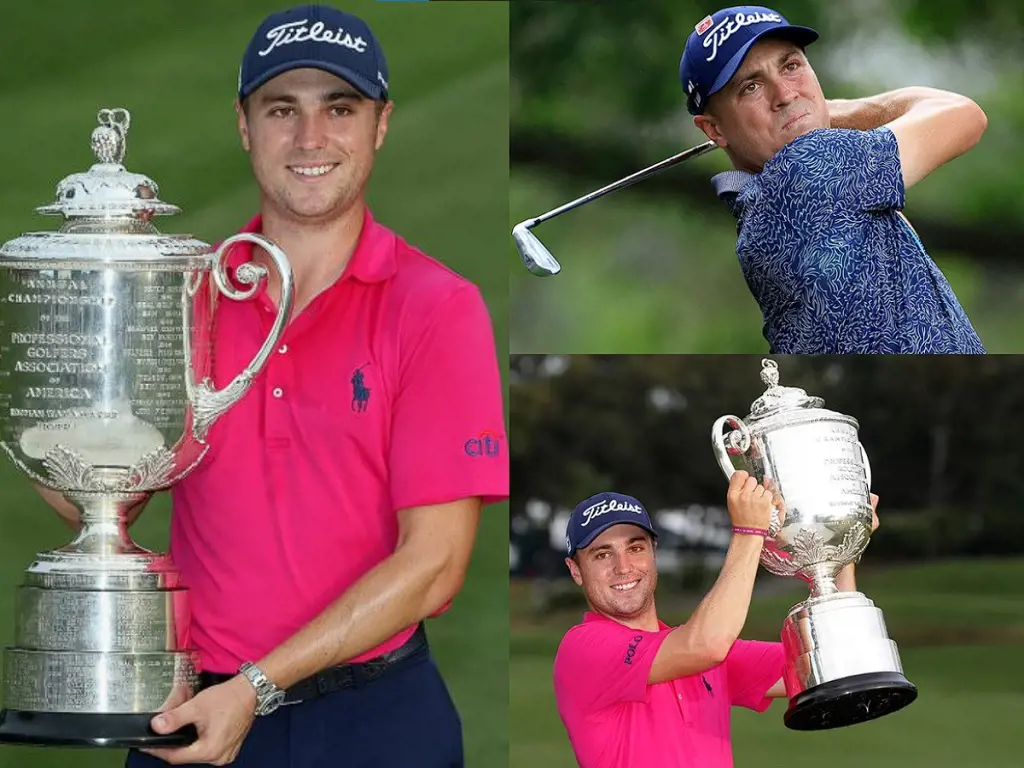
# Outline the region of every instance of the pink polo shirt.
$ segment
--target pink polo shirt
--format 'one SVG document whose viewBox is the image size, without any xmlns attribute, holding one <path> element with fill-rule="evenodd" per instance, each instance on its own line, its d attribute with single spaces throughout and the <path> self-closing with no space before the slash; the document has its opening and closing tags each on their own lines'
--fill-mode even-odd
<svg viewBox="0 0 1024 768">
<path fill-rule="evenodd" d="M 490 315 L 476 286 L 408 244 L 367 214 L 357 247 L 342 277 L 294 317 L 275 353 L 248 393 L 210 429 L 208 455 L 193 473 L 174 487 L 170 552 L 191 592 L 192 638 L 205 670 L 231 674 L 246 660 L 258 660 L 307 624 L 368 571 L 394 552 L 398 535 L 397 510 L 479 496 L 487 505 L 508 498 L 509 474 L 501 382 Z M 223 387 L 252 360 L 269 332 L 277 311 L 263 289 L 249 301 L 220 300 L 216 313 L 213 372 L 214 385 Z M 400 646 L 413 632 L 413 626 L 350 661 L 361 661 Z M 229 264 L 248 262 L 251 246 L 241 244 L 230 255 Z M 260 232 L 262 220 L 257 216 L 242 231 Z"/>
<path fill-rule="evenodd" d="M 647 682 L 657 651 L 672 629 L 663 623 L 659 632 L 639 631 L 589 611 L 582 622 L 569 630 L 560 644 L 554 664 L 554 686 L 558 710 L 581 768 L 731 768 L 730 707 L 739 705 L 762 713 L 773 701 L 764 695 L 783 676 L 784 656 L 781 643 L 737 640 L 725 661 L 707 672 L 652 685 Z"/>
</svg>

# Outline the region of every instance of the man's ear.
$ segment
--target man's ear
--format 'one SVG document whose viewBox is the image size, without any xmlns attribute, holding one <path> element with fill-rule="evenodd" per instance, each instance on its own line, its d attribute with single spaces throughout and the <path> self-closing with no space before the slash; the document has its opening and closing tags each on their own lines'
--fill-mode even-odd
<svg viewBox="0 0 1024 768">
<path fill-rule="evenodd" d="M 247 118 L 244 107 L 236 99 L 235 106 L 237 117 L 238 129 L 243 149 L 248 153 L 250 150 L 249 132 L 247 122 Z"/>
<path fill-rule="evenodd" d="M 715 142 L 720 147 L 725 147 L 729 144 L 719 129 L 716 117 L 705 114 L 694 116 L 694 124 L 699 129 L 711 140 Z"/>
<path fill-rule="evenodd" d="M 375 150 L 378 151 L 382 148 L 386 135 L 388 131 L 389 119 L 394 107 L 394 101 L 388 100 L 382 107 L 378 106 L 375 142 Z"/>
<path fill-rule="evenodd" d="M 582 586 L 582 578 L 579 567 L 575 560 L 569 557 L 565 558 L 565 562 L 570 572 L 571 577 L 578 586 Z"/>
</svg>

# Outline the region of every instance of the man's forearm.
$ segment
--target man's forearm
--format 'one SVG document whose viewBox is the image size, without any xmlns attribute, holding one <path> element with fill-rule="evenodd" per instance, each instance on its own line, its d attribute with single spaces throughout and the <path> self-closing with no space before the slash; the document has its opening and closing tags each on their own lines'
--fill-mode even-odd
<svg viewBox="0 0 1024 768">
<path fill-rule="evenodd" d="M 422 552 L 401 548 L 366 574 L 323 612 L 288 640 L 256 664 L 279 687 L 286 688 L 325 668 L 345 662 L 375 647 L 404 629 L 431 615 L 451 599 L 461 586 L 462 568 L 453 570 L 448 562 L 424 557 Z"/>
<path fill-rule="evenodd" d="M 841 592 L 853 592 L 857 591 L 855 575 L 855 567 L 852 562 L 842 569 L 836 577 L 835 582 L 837 589 Z"/>
<path fill-rule="evenodd" d="M 685 626 L 688 632 L 701 639 L 702 643 L 718 647 L 727 652 L 740 633 L 747 617 L 763 543 L 760 537 L 748 535 L 735 535 L 731 542 L 720 574 L 714 585 L 691 615 Z"/>
<path fill-rule="evenodd" d="M 705 671 L 724 661 L 740 633 L 747 617 L 763 543 L 760 537 L 736 534 L 731 541 L 722 569 L 716 582 L 686 622 L 672 631 L 660 646 L 648 677 L 648 684 L 654 684 Z"/>
<path fill-rule="evenodd" d="M 966 98 L 955 93 L 922 86 L 911 86 L 867 97 L 855 99 L 838 99 L 826 101 L 832 127 L 859 130 L 871 130 L 891 122 L 902 116 L 915 106 L 926 101 L 937 100 L 961 99 Z"/>
</svg>

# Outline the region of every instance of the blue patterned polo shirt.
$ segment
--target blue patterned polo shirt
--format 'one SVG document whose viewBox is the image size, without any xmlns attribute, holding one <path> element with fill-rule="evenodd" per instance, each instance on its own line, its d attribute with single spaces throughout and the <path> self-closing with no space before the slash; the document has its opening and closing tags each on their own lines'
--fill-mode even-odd
<svg viewBox="0 0 1024 768">
<path fill-rule="evenodd" d="M 985 353 L 984 347 L 948 283 L 903 215 L 905 192 L 895 135 L 885 127 L 872 130 L 818 129 L 793 140 L 769 160 L 758 175 L 733 170 L 713 177 L 712 183 L 738 219 L 737 254 L 745 279 L 764 316 L 763 333 L 773 353 Z"/>
</svg>

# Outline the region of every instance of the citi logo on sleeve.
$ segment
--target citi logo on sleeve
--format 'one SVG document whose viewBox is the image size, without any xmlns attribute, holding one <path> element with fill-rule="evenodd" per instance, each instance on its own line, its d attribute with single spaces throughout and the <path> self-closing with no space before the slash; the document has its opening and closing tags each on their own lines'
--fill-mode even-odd
<svg viewBox="0 0 1024 768">
<path fill-rule="evenodd" d="M 633 656 L 635 655 L 639 644 L 644 637 L 640 635 L 636 635 L 628 646 L 624 660 L 624 664 L 631 665 Z"/>
<path fill-rule="evenodd" d="M 476 436 L 467 440 L 464 444 L 464 450 L 467 456 L 474 457 L 484 457 L 495 458 L 500 457 L 502 436 L 495 432 L 484 430 Z"/>
</svg>

